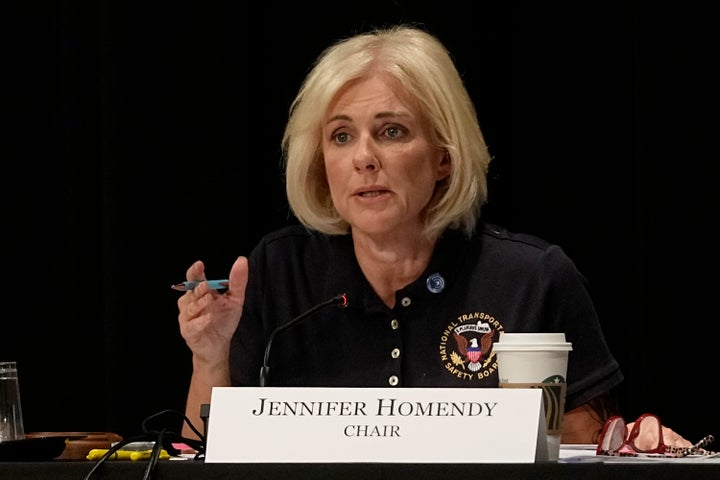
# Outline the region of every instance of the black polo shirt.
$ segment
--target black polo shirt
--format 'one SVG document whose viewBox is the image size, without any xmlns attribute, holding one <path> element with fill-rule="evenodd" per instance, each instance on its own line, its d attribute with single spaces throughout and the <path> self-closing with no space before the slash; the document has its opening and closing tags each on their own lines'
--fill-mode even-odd
<svg viewBox="0 0 720 480">
<path fill-rule="evenodd" d="M 566 407 L 567 411 L 620 383 L 623 377 L 616 360 L 608 349 L 584 278 L 560 247 L 532 236 L 512 233 L 494 225 L 482 225 L 470 240 L 455 232 L 447 232 L 438 242 L 427 270 L 415 281 L 397 292 L 395 308 L 390 309 L 383 303 L 365 279 L 356 260 L 350 235 L 328 236 L 294 225 L 266 235 L 252 252 L 244 313 L 231 345 L 230 362 L 233 385 L 257 386 L 266 346 L 271 332 L 309 309 L 341 293 L 347 294 L 348 307 L 327 306 L 274 336 L 269 357 L 270 376 L 268 386 L 379 387 L 498 387 L 496 356 L 489 341 L 497 341 L 500 332 L 563 332 L 573 348 L 569 355 Z M 480 354 L 467 355 L 471 343 L 482 347 Z"/>
</svg>

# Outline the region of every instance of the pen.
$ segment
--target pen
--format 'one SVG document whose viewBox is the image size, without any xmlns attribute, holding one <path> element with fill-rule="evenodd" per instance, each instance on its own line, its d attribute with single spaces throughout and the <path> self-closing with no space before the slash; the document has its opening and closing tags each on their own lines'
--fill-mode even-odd
<svg viewBox="0 0 720 480">
<path fill-rule="evenodd" d="M 171 288 L 180 291 L 189 291 L 194 289 L 199 283 L 203 282 L 207 282 L 210 288 L 215 290 L 228 288 L 229 280 L 227 279 L 220 280 L 214 280 L 192 281 L 187 281 L 180 283 L 172 285 Z"/>
</svg>

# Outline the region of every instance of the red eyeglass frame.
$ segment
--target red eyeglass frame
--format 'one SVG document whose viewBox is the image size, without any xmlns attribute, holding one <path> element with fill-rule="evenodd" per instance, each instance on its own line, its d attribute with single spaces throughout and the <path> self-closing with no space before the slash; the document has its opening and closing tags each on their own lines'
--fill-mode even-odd
<svg viewBox="0 0 720 480">
<path fill-rule="evenodd" d="M 664 442 L 662 428 L 662 424 L 659 418 L 653 414 L 646 413 L 638 417 L 629 434 L 624 420 L 621 416 L 610 417 L 606 422 L 600 435 L 596 455 L 631 456 L 635 456 L 638 454 L 654 454 L 663 455 L 667 453 L 668 449 Z M 635 443 L 640 433 L 644 421 L 651 418 L 656 421 L 658 429 L 657 435 L 658 441 L 655 447 L 648 449 L 639 448 Z M 619 442 L 618 447 L 613 446 Z"/>
</svg>

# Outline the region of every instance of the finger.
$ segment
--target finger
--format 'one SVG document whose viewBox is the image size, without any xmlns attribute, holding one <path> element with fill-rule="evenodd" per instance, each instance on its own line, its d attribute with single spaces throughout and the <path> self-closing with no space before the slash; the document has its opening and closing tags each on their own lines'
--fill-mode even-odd
<svg viewBox="0 0 720 480">
<path fill-rule="evenodd" d="M 239 256 L 232 265 L 229 277 L 228 291 L 231 295 L 236 296 L 244 297 L 246 285 L 248 280 L 249 270 L 248 262 L 247 258 L 243 256 Z"/>
<path fill-rule="evenodd" d="M 186 271 L 186 279 L 189 281 L 200 281 L 205 280 L 204 267 L 204 263 L 200 260 L 196 260 Z M 183 296 L 178 299 L 178 304 L 182 309 L 182 304 L 189 301 L 193 301 L 194 299 L 203 294 L 203 292 L 198 289 L 201 284 L 192 289 L 186 290 Z"/>
<path fill-rule="evenodd" d="M 670 428 L 664 427 L 664 433 L 663 431 L 665 437 L 670 439 L 668 444 L 679 447 L 688 448 L 692 446 L 692 442 L 686 439 Z"/>
<path fill-rule="evenodd" d="M 209 302 L 208 294 L 209 292 L 209 288 L 205 282 L 200 282 L 194 289 L 186 291 L 182 296 L 178 298 L 179 316 L 180 320 L 191 320 L 202 313 L 206 308 Z"/>
<path fill-rule="evenodd" d="M 189 281 L 198 281 L 205 280 L 204 268 L 204 264 L 201 260 L 197 260 L 187 269 L 186 274 L 186 279 Z"/>
</svg>

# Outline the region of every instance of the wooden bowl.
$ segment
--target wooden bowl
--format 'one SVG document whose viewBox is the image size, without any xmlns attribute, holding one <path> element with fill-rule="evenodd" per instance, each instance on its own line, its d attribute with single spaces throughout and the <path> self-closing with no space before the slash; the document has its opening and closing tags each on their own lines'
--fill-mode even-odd
<svg viewBox="0 0 720 480">
<path fill-rule="evenodd" d="M 121 441 L 122 437 L 116 433 L 108 432 L 34 432 L 26 434 L 26 438 L 39 438 L 60 437 L 65 439 L 65 447 L 57 457 L 53 457 L 57 460 L 85 460 L 90 450 L 95 449 L 109 449 L 113 443 Z"/>
</svg>

